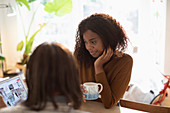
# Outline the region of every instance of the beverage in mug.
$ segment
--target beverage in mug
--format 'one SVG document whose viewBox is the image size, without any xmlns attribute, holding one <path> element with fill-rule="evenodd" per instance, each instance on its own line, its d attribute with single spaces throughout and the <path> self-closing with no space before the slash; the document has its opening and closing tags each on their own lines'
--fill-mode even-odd
<svg viewBox="0 0 170 113">
<path fill-rule="evenodd" d="M 87 82 L 82 85 L 85 86 L 85 91 L 86 89 L 87 93 L 82 93 L 85 95 L 85 99 L 88 100 L 94 100 L 100 97 L 99 96 L 100 93 L 103 89 L 103 87 L 101 83 L 89 82 Z M 99 87 L 98 86 L 100 86 L 100 90 Z"/>
</svg>

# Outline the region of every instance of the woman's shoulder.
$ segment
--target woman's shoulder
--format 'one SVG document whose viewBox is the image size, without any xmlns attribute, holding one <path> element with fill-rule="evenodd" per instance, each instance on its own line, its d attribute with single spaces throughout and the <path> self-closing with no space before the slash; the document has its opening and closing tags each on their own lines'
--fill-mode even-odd
<svg viewBox="0 0 170 113">
<path fill-rule="evenodd" d="M 126 53 L 123 53 L 124 60 L 125 59 L 129 61 L 133 61 L 133 60 L 132 56 Z"/>
<path fill-rule="evenodd" d="M 121 60 L 125 61 L 129 61 L 133 62 L 133 60 L 132 56 L 124 52 L 116 51 L 114 55 L 114 59 L 119 60 L 120 60 L 123 61 Z"/>
<path fill-rule="evenodd" d="M 120 67 L 120 65 L 124 66 L 126 64 L 130 66 L 130 68 L 133 64 L 133 58 L 131 57 L 132 56 L 126 53 L 122 53 L 118 55 L 116 55 L 114 54 L 110 61 L 107 63 L 106 62 L 106 67 Z"/>
</svg>

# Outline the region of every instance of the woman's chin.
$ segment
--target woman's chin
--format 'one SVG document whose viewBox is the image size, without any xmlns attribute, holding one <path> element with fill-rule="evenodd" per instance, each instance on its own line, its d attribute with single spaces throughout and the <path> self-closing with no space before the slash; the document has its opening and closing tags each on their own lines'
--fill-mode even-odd
<svg viewBox="0 0 170 113">
<path fill-rule="evenodd" d="M 94 54 L 96 55 L 90 55 L 94 58 L 98 58 L 100 56 L 98 55 Z"/>
</svg>

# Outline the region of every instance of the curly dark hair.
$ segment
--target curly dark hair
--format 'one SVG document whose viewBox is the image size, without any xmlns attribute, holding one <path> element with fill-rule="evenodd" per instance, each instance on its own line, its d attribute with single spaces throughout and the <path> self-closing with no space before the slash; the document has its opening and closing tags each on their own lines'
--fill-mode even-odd
<svg viewBox="0 0 170 113">
<path fill-rule="evenodd" d="M 123 28 L 118 21 L 110 16 L 111 15 L 100 13 L 95 13 L 81 21 L 78 27 L 77 33 L 76 36 L 76 42 L 74 54 L 78 61 L 78 63 L 82 64 L 86 64 L 91 62 L 92 63 L 94 62 L 95 58 L 92 57 L 86 49 L 85 46 L 83 38 L 83 34 L 88 30 L 90 30 L 95 33 L 99 35 L 100 36 L 102 41 L 105 48 L 107 48 L 110 46 L 115 53 L 116 50 L 123 51 L 127 48 L 128 37 L 127 37 L 125 32 Z"/>
<path fill-rule="evenodd" d="M 37 111 L 43 110 L 46 106 L 47 101 L 51 100 L 52 103 L 55 108 L 59 108 L 58 107 L 55 100 L 56 93 L 58 93 L 61 95 L 65 96 L 68 100 L 68 102 L 72 102 L 75 109 L 79 108 L 81 104 L 82 100 L 82 91 L 81 91 L 79 78 L 77 65 L 76 64 L 75 59 L 71 52 L 66 48 L 60 44 L 54 43 L 49 43 L 45 42 L 38 46 L 30 57 L 30 58 L 27 64 L 26 71 L 26 81 L 28 88 L 28 97 L 26 101 L 25 102 L 25 106 Z"/>
</svg>

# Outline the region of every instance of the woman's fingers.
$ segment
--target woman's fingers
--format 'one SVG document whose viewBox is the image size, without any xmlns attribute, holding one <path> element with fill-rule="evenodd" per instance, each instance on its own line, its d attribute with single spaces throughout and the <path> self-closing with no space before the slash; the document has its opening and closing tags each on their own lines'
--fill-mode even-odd
<svg viewBox="0 0 170 113">
<path fill-rule="evenodd" d="M 107 47 L 107 52 L 104 57 L 103 60 L 107 61 L 106 62 L 111 58 L 113 54 L 113 50 L 109 47 L 108 49 Z"/>
<path fill-rule="evenodd" d="M 83 93 L 86 93 L 89 92 L 85 90 L 86 87 L 81 84 L 81 89 Z"/>
<path fill-rule="evenodd" d="M 85 98 L 84 100 L 85 96 L 85 95 L 83 95 L 83 101 L 86 102 Z"/>
<path fill-rule="evenodd" d="M 113 54 L 113 50 L 109 47 L 108 46 L 107 50 L 104 50 L 102 55 L 98 58 L 97 59 L 94 64 L 95 68 L 96 71 L 97 69 L 96 73 L 103 71 L 103 65 L 107 62 L 109 61 Z"/>
<path fill-rule="evenodd" d="M 84 89 L 87 88 L 85 86 L 81 84 L 81 88 L 83 93 L 83 101 L 86 102 L 85 98 L 84 100 L 85 96 L 84 93 L 88 93 L 88 91 Z"/>
</svg>

